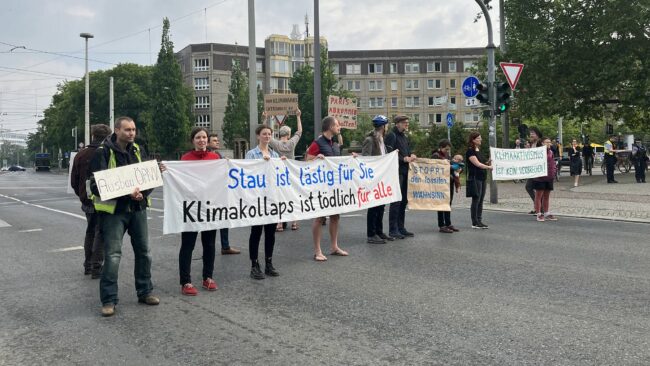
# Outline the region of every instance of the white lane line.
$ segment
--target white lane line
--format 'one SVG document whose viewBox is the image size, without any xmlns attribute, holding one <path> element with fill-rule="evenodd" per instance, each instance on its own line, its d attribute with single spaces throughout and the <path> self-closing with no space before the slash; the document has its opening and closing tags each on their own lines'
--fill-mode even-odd
<svg viewBox="0 0 650 366">
<path fill-rule="evenodd" d="M 158 218 L 164 218 L 164 215 L 158 215 Z"/>
<path fill-rule="evenodd" d="M 31 206 L 63 214 L 84 220 L 85 222 L 86 218 L 87 217 L 76 214 L 47 207 L 35 204 L 20 200 L 16 198 L 0 194 L 0 197 L 2 197 L 13 200 L 20 203 Z"/>
<path fill-rule="evenodd" d="M 39 228 L 35 229 L 30 229 L 24 230 L 20 230 L 17 232 L 24 233 L 35 232 L 39 232 L 43 230 L 42 228 Z"/>
<path fill-rule="evenodd" d="M 74 247 L 70 247 L 53 250 L 48 251 L 51 253 L 63 252 L 79 250 L 83 250 L 85 248 L 82 246 L 76 246 Z"/>
<path fill-rule="evenodd" d="M 359 217 L 364 215 L 361 214 L 350 214 L 346 215 L 339 215 L 342 217 Z"/>
<path fill-rule="evenodd" d="M 164 214 L 164 210 L 150 207 L 148 209 L 155 212 L 163 212 Z"/>
<path fill-rule="evenodd" d="M 148 197 L 152 200 L 164 201 L 162 200 L 164 199 L 160 198 Z"/>
<path fill-rule="evenodd" d="M 13 189 L 11 190 L 20 189 L 20 190 L 27 189 L 51 189 L 62 190 L 60 189 L 66 190 L 67 188 L 67 186 L 61 187 L 45 186 L 41 187 L 27 187 L 23 186 L 17 187 L 10 187 L 2 186 L 4 187 L 0 187 L 0 189 L 4 189 L 8 190 Z"/>
<path fill-rule="evenodd" d="M 5 227 L 11 227 L 11 225 L 5 221 L 0 219 L 0 228 Z"/>
</svg>

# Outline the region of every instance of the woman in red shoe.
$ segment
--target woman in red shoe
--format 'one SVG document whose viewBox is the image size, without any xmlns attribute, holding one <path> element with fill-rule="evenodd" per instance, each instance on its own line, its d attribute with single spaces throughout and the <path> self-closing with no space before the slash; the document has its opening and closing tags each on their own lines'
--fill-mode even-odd
<svg viewBox="0 0 650 366">
<path fill-rule="evenodd" d="M 193 285 L 191 281 L 191 268 L 192 254 L 198 234 L 198 232 L 181 232 L 181 246 L 179 254 L 179 263 L 180 281 L 182 294 L 190 296 L 194 296 L 198 294 L 198 290 Z M 215 248 L 216 230 L 201 231 L 201 240 L 203 247 L 203 276 L 202 287 L 209 291 L 216 291 L 217 285 L 213 279 L 213 275 L 215 255 Z M 199 160 L 214 160 L 219 159 L 218 155 L 207 150 L 208 142 L 208 131 L 202 127 L 196 127 L 192 129 L 190 136 L 195 149 L 188 152 L 181 157 L 182 161 Z"/>
</svg>

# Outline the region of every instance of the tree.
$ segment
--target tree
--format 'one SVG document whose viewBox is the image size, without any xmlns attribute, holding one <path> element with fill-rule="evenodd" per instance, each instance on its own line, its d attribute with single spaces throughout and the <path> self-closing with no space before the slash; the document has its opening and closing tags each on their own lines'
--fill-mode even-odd
<svg viewBox="0 0 650 366">
<path fill-rule="evenodd" d="M 191 117 L 192 93 L 183 82 L 180 66 L 175 58 L 173 50 L 173 43 L 170 39 L 170 24 L 168 18 L 164 18 L 161 46 L 156 64 L 153 68 L 151 98 L 151 123 L 147 125 L 150 144 L 150 150 L 159 150 L 162 156 L 172 157 L 184 145 L 191 126 Z"/>
<path fill-rule="evenodd" d="M 249 120 L 250 116 L 249 109 L 249 94 L 248 79 L 246 75 L 242 72 L 239 60 L 235 59 L 233 62 L 229 92 L 223 122 L 223 139 L 228 147 L 233 148 L 235 139 L 241 138 L 241 139 L 249 140 Z M 250 146 L 254 145 L 256 141 L 251 141 Z M 258 90 L 258 108 L 259 106 L 259 92 Z"/>
</svg>

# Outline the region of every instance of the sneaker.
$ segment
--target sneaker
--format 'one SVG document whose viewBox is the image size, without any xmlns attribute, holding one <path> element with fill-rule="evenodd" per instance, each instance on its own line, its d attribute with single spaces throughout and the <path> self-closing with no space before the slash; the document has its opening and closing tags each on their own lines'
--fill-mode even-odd
<svg viewBox="0 0 650 366">
<path fill-rule="evenodd" d="M 373 235 L 375 236 L 369 237 L 367 239 L 367 243 L 370 244 L 385 244 L 386 242 L 387 241 L 381 238 L 377 235 Z"/>
<path fill-rule="evenodd" d="M 152 295 L 147 295 L 138 298 L 138 302 L 141 303 L 148 305 L 154 306 L 155 305 L 159 305 L 160 301 L 161 300 L 157 297 Z"/>
<path fill-rule="evenodd" d="M 453 233 L 454 231 L 448 227 L 440 227 L 439 230 L 439 232 L 444 233 Z"/>
<path fill-rule="evenodd" d="M 489 226 L 481 222 L 480 222 L 478 226 L 482 229 L 488 229 L 489 227 Z"/>
<path fill-rule="evenodd" d="M 257 280 L 261 280 L 265 278 L 265 277 L 260 268 L 260 266 L 258 262 L 255 262 L 251 268 L 250 277 Z"/>
<path fill-rule="evenodd" d="M 399 231 L 403 236 L 408 237 L 414 237 L 414 233 L 410 232 L 405 229 L 400 229 Z"/>
<path fill-rule="evenodd" d="M 208 279 L 203 280 L 202 285 L 203 288 L 209 291 L 216 291 L 218 287 L 215 281 L 211 278 L 206 278 Z"/>
<path fill-rule="evenodd" d="M 537 216 L 536 220 L 539 222 L 544 222 L 545 220 L 544 216 L 540 213 L 541 214 L 537 214 Z"/>
<path fill-rule="evenodd" d="M 101 311 L 101 315 L 104 317 L 109 317 L 114 315 L 115 313 L 115 304 L 109 303 L 111 304 L 106 304 L 102 306 Z"/>
<path fill-rule="evenodd" d="M 481 229 L 483 228 L 479 225 L 481 224 L 472 224 L 472 229 Z"/>
<path fill-rule="evenodd" d="M 188 296 L 195 296 L 198 294 L 198 290 L 190 283 L 187 283 L 182 286 L 181 291 L 182 294 Z"/>
<path fill-rule="evenodd" d="M 390 236 L 387 235 L 383 233 L 376 234 L 382 239 L 383 239 L 387 241 L 394 241 L 395 239 L 394 237 Z"/>
<path fill-rule="evenodd" d="M 405 237 L 405 236 L 398 232 L 389 232 L 389 236 L 390 236 L 397 239 L 404 239 Z"/>
<path fill-rule="evenodd" d="M 558 219 L 553 215 L 546 215 L 545 218 L 545 220 L 554 221 L 558 221 Z"/>
<path fill-rule="evenodd" d="M 450 229 L 454 232 L 459 232 L 460 230 L 456 228 L 452 225 L 447 226 L 448 229 Z"/>
</svg>

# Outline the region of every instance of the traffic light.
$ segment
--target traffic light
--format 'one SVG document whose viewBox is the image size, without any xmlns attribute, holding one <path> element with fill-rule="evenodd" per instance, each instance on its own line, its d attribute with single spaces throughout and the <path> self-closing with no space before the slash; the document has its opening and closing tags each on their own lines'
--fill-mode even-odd
<svg viewBox="0 0 650 366">
<path fill-rule="evenodd" d="M 614 133 L 613 125 L 609 123 L 607 123 L 606 126 L 606 134 L 611 135 Z"/>
<path fill-rule="evenodd" d="M 480 83 L 477 87 L 478 93 L 475 98 L 482 104 L 490 105 L 489 104 L 489 90 L 487 85 L 485 84 Z"/>
<path fill-rule="evenodd" d="M 511 91 L 508 83 L 498 83 L 497 86 L 496 111 L 494 112 L 498 115 L 502 113 L 507 111 L 509 108 L 510 99 L 510 95 Z"/>
</svg>

